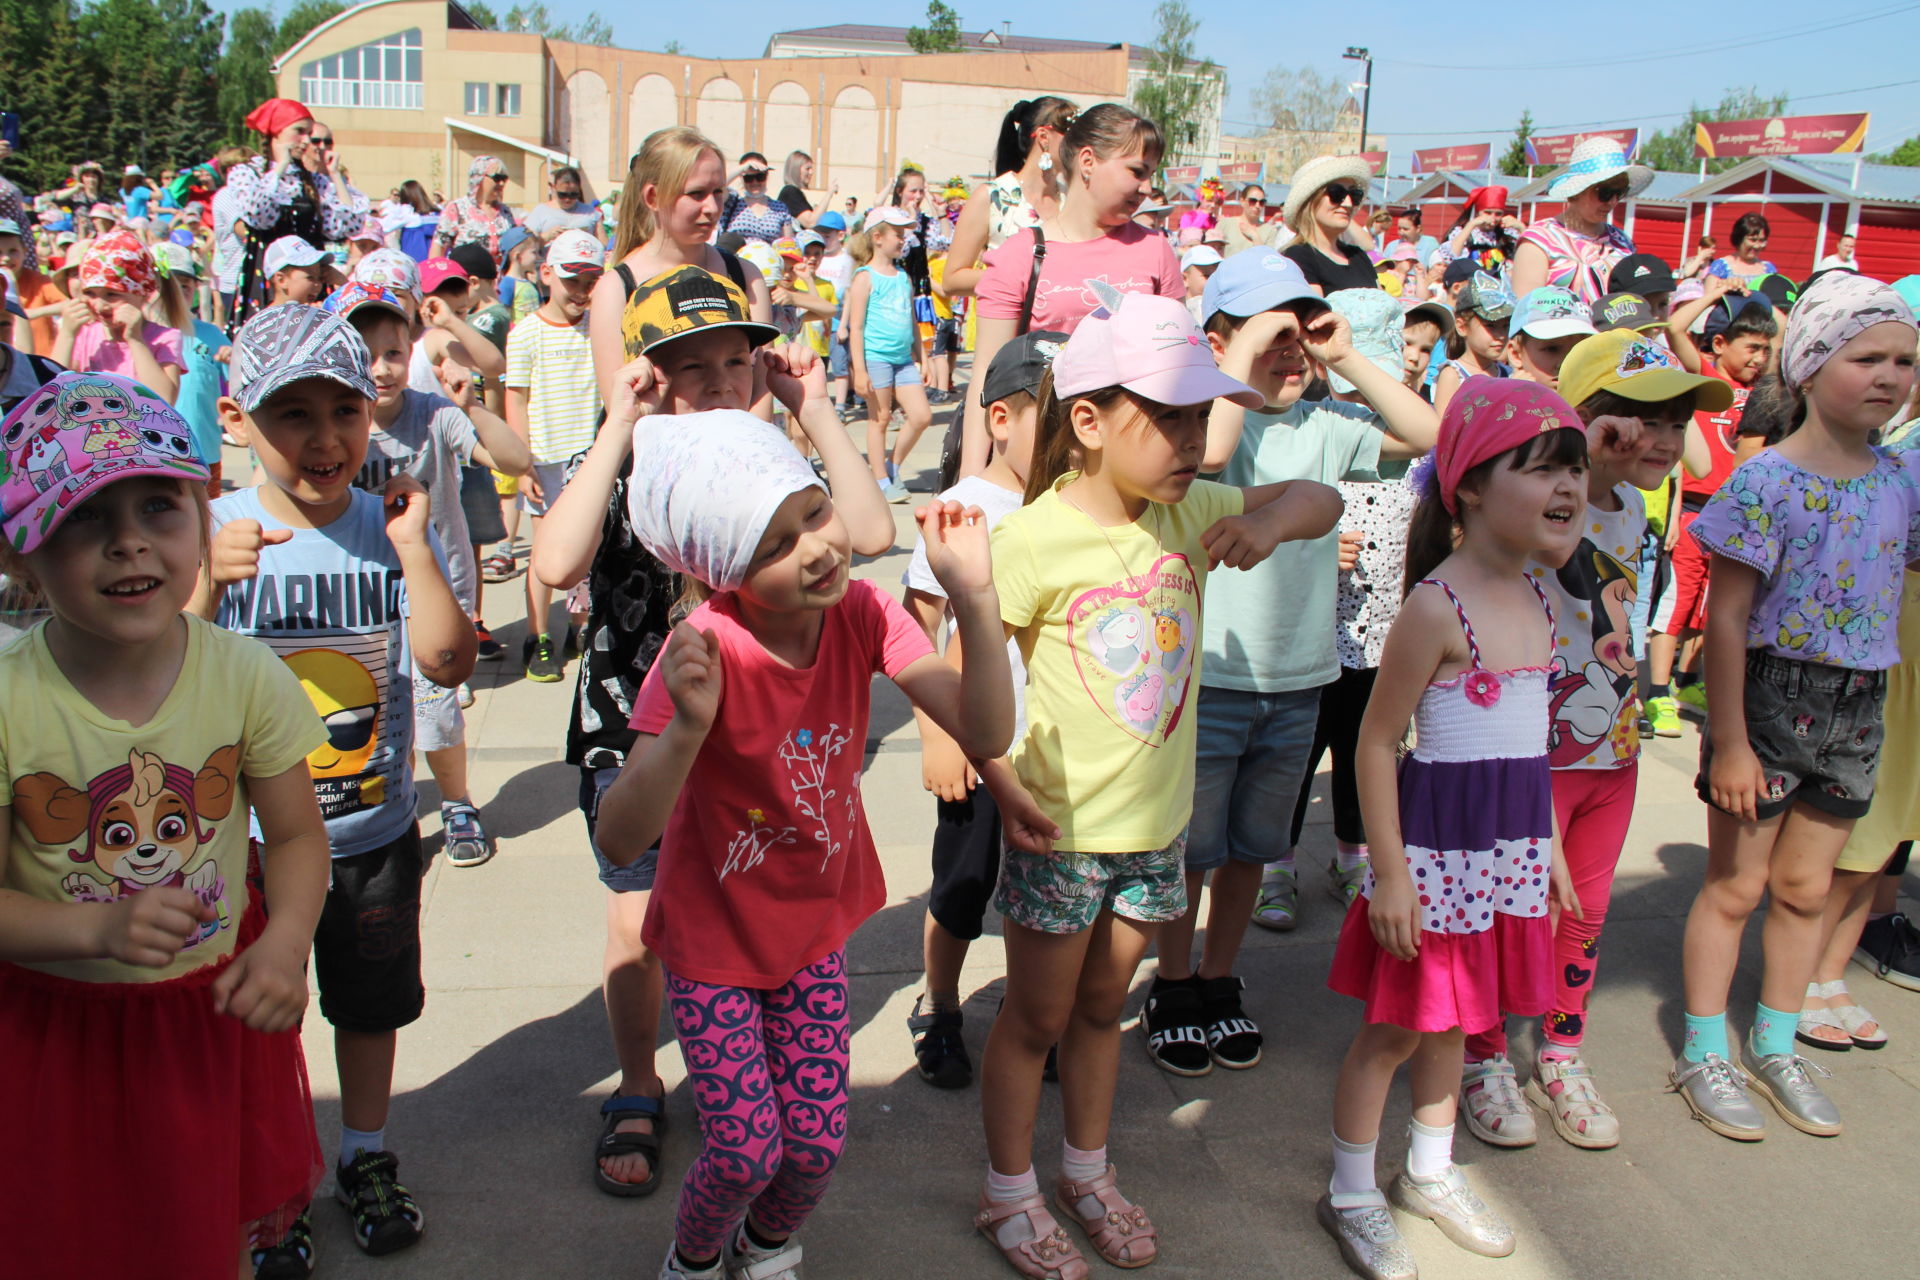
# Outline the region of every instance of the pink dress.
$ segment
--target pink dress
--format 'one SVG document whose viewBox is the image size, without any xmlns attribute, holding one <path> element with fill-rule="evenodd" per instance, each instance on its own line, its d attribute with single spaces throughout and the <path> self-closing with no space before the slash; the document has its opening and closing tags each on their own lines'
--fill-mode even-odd
<svg viewBox="0 0 1920 1280">
<path fill-rule="evenodd" d="M 1547 911 L 1553 820 L 1548 752 L 1550 667 L 1540 666 L 1494 672 L 1483 669 L 1474 630 L 1456 596 L 1444 582 L 1426 579 L 1451 599 L 1466 635 L 1473 667 L 1449 680 L 1430 683 L 1415 713 L 1417 745 L 1401 762 L 1398 777 L 1400 823 L 1408 867 L 1418 891 L 1422 919 L 1418 955 L 1410 963 L 1391 956 L 1374 938 L 1367 919 L 1374 881 L 1370 872 L 1343 924 L 1329 980 L 1332 990 L 1364 1000 L 1366 1020 L 1430 1033 L 1459 1027 L 1470 1034 L 1498 1026 L 1503 1012 L 1534 1017 L 1546 1013 L 1554 998 L 1552 933 Z M 1552 608 L 1541 594 L 1551 637 Z"/>
</svg>

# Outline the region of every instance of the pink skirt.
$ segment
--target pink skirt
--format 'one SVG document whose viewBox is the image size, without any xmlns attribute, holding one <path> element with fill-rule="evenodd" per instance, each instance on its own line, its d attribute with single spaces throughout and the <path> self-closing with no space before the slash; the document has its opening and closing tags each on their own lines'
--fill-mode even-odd
<svg viewBox="0 0 1920 1280">
<path fill-rule="evenodd" d="M 1548 1012 L 1555 994 L 1553 933 L 1547 917 L 1519 917 L 1495 912 L 1490 929 L 1468 934 L 1420 932 L 1418 956 L 1410 963 L 1390 955 L 1375 939 L 1368 923 L 1369 898 L 1357 897 L 1343 922 L 1328 982 L 1332 990 L 1364 1001 L 1366 1022 L 1391 1024 L 1420 1032 L 1443 1032 L 1457 1027 L 1470 1035 L 1499 1025 L 1503 1015 L 1538 1016 Z"/>
</svg>

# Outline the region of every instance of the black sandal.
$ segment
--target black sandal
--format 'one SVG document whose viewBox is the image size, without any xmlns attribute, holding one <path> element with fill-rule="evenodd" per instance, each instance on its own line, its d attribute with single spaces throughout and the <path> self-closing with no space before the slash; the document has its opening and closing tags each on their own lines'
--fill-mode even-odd
<svg viewBox="0 0 1920 1280">
<path fill-rule="evenodd" d="M 961 1034 L 964 1022 L 961 1011 L 920 1012 L 924 998 L 916 999 L 913 1015 L 906 1021 L 912 1036 L 918 1074 L 931 1085 L 945 1089 L 963 1088 L 972 1082 L 973 1067 Z"/>
<path fill-rule="evenodd" d="M 661 1145 L 667 1125 L 664 1099 L 638 1095 L 623 1096 L 616 1093 L 602 1104 L 603 1127 L 594 1152 L 595 1183 L 605 1193 L 622 1198 L 643 1197 L 656 1191 L 662 1179 Z M 648 1160 L 649 1176 L 641 1183 L 625 1182 L 608 1176 L 600 1160 L 638 1153 Z M 652 1133 L 618 1132 L 619 1124 L 636 1119 L 652 1121 Z"/>
</svg>

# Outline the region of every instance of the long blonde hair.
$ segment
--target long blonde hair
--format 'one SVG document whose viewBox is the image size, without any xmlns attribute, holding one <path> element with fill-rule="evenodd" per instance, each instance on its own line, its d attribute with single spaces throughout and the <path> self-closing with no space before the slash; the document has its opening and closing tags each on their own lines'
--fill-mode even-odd
<svg viewBox="0 0 1920 1280">
<path fill-rule="evenodd" d="M 717 144 L 690 126 L 673 126 L 650 133 L 633 156 L 621 190 L 613 255 L 616 262 L 653 239 L 659 229 L 656 214 L 645 204 L 644 187 L 653 184 L 657 203 L 664 207 L 683 195 L 693 168 L 702 154 L 710 150 L 717 156 L 722 154 Z"/>
</svg>

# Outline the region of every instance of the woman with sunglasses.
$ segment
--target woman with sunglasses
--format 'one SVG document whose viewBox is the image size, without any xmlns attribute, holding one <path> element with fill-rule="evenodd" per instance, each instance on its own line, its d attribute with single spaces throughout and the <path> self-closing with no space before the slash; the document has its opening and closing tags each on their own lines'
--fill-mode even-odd
<svg viewBox="0 0 1920 1280">
<path fill-rule="evenodd" d="M 739 235 L 743 240 L 771 243 L 794 234 L 794 224 L 791 213 L 786 205 L 768 194 L 770 167 L 766 158 L 755 151 L 740 156 L 739 166 L 729 180 L 739 180 L 742 190 L 729 193 L 722 211 L 720 232 Z"/>
<path fill-rule="evenodd" d="M 1221 225 L 1225 235 L 1225 248 L 1222 255 L 1229 257 L 1246 249 L 1271 245 L 1279 224 L 1268 221 L 1269 206 L 1263 187 L 1251 183 L 1240 191 L 1240 212 L 1234 216 L 1223 220 Z"/>
<path fill-rule="evenodd" d="M 504 164 L 498 158 L 482 155 L 471 161 L 468 174 L 468 194 L 449 203 L 442 209 L 434 239 L 438 254 L 444 257 L 456 245 L 478 242 L 485 245 L 499 269 L 505 270 L 499 239 L 505 232 L 519 224 L 519 220 L 504 200 L 508 177 Z"/>
<path fill-rule="evenodd" d="M 1590 307 L 1606 294 L 1613 265 L 1636 250 L 1631 239 L 1609 220 L 1620 202 L 1642 192 L 1653 179 L 1652 168 L 1631 163 L 1621 146 L 1609 138 L 1591 137 L 1578 144 L 1565 171 L 1548 187 L 1548 199 L 1566 201 L 1561 214 L 1536 221 L 1524 231 L 1510 273 L 1511 291 L 1522 299 L 1532 290 L 1549 284 L 1566 288 Z"/>
<path fill-rule="evenodd" d="M 1351 242 L 1355 216 L 1366 198 L 1372 167 L 1359 156 L 1329 157 L 1314 158 L 1296 170 L 1283 210 L 1284 223 L 1296 237 L 1282 252 L 1299 266 L 1311 286 L 1323 296 L 1351 288 L 1380 288 L 1377 274 L 1366 249 Z"/>
</svg>

